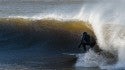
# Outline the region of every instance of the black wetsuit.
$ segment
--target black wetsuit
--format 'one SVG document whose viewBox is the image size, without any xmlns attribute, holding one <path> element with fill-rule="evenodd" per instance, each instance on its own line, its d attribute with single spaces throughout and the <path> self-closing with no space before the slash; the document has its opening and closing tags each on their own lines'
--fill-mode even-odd
<svg viewBox="0 0 125 70">
<path fill-rule="evenodd" d="M 88 34 L 84 35 L 83 36 L 81 42 L 79 46 L 80 49 L 81 46 L 81 44 L 84 49 L 85 52 L 86 50 L 86 45 L 90 45 L 90 37 Z"/>
</svg>

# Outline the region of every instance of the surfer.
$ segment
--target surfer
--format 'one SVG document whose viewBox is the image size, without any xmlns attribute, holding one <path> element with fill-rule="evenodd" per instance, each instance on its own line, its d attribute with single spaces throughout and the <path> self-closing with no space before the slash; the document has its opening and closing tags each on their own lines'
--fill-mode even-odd
<svg viewBox="0 0 125 70">
<path fill-rule="evenodd" d="M 81 42 L 78 47 L 79 48 L 82 46 L 83 47 L 85 52 L 87 51 L 86 47 L 87 45 L 91 47 L 89 48 L 92 48 L 96 51 L 94 52 L 98 52 L 102 51 L 97 44 L 96 41 L 95 37 L 91 36 L 88 34 L 86 33 L 88 32 L 84 32 L 82 38 Z"/>
<path fill-rule="evenodd" d="M 79 48 L 80 48 L 82 44 L 82 48 L 83 46 L 85 53 L 86 51 L 86 45 L 89 45 L 90 47 L 90 35 L 86 32 L 84 32 L 82 38 L 81 42 L 78 47 Z"/>
</svg>

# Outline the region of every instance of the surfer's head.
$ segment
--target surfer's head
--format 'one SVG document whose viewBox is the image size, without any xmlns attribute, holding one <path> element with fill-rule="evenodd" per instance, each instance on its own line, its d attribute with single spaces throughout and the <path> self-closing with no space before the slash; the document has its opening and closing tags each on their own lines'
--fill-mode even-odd
<svg viewBox="0 0 125 70">
<path fill-rule="evenodd" d="M 84 32 L 83 35 L 87 35 L 87 32 Z"/>
</svg>

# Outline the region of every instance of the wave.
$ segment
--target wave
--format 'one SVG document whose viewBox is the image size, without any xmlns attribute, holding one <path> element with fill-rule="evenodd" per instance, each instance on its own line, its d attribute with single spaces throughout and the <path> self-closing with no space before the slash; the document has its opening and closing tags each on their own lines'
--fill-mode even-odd
<svg viewBox="0 0 125 70">
<path fill-rule="evenodd" d="M 73 49 L 78 46 L 81 37 L 81 33 L 83 33 L 85 31 L 89 33 L 90 35 L 94 36 L 94 34 L 91 25 L 86 22 L 76 20 L 64 21 L 57 20 L 53 19 L 47 19 L 35 20 L 20 18 L 1 18 L 0 21 L 0 45 L 2 50 L 4 49 L 15 50 L 23 49 L 27 49 L 33 47 L 35 48 L 36 47 L 46 48 L 60 51 L 64 50 L 71 51 L 71 47 L 73 51 Z"/>
<path fill-rule="evenodd" d="M 80 52 L 77 47 L 79 45 L 81 38 L 82 33 L 84 32 L 88 32 L 91 36 L 95 37 L 95 35 L 91 24 L 87 22 L 76 20 L 70 20 L 68 21 L 52 19 L 46 19 L 36 20 L 20 18 L 1 18 L 0 21 L 0 49 L 1 51 L 12 50 L 17 50 L 15 51 L 31 49 L 35 52 L 34 48 L 35 49 L 40 49 L 36 51 L 48 52 L 46 53 L 50 52 L 50 53 L 54 51 L 55 52 L 61 52 L 59 53 L 66 52 Z M 113 54 L 105 52 L 100 53 L 100 55 L 97 53 L 93 51 L 89 51 L 89 52 L 84 55 L 84 54 L 78 56 L 78 60 L 77 61 L 76 66 L 82 66 L 86 67 L 85 63 L 86 64 L 88 64 L 87 66 L 95 65 L 95 63 L 90 63 L 91 64 L 86 63 L 88 62 L 87 58 L 88 59 L 92 60 L 91 59 L 93 56 L 93 59 L 98 59 L 101 61 L 95 61 L 98 67 L 100 63 L 110 63 L 108 64 L 115 63 L 117 60 L 117 56 Z M 106 60 L 105 61 L 105 62 L 102 61 Z M 105 27 L 107 30 L 106 26 Z M 99 59 L 101 58 L 102 60 Z M 85 61 L 82 60 L 84 59 Z M 93 60 L 91 61 L 93 62 Z M 89 62 L 91 62 L 90 60 Z"/>
</svg>

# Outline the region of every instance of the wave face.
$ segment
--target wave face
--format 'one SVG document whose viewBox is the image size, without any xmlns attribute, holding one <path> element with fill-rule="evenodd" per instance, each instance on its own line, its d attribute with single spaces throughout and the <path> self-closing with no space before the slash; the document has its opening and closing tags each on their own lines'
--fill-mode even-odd
<svg viewBox="0 0 125 70">
<path fill-rule="evenodd" d="M 76 66 L 84 66 L 88 65 L 84 63 L 84 59 L 85 60 L 90 59 L 93 55 L 95 63 L 89 63 L 91 68 L 94 65 L 104 68 L 124 68 L 125 64 L 125 59 L 124 55 L 125 47 L 125 36 L 124 25 L 125 27 L 124 21 L 125 23 L 124 16 L 125 16 L 124 11 L 125 13 L 124 5 L 124 1 L 122 0 L 107 0 L 109 1 L 101 0 L 71 0 L 57 0 L 59 1 L 53 0 L 26 0 L 28 1 L 20 0 L 15 0 L 11 1 L 7 0 L 1 0 L 0 3 L 0 18 L 1 16 L 0 25 L 0 32 L 1 30 L 0 37 L 0 45 L 2 50 L 7 49 L 11 50 L 13 49 L 17 50 L 22 49 L 27 49 L 39 47 L 41 51 L 55 50 L 62 51 L 71 51 L 71 48 L 79 43 L 80 38 L 80 34 L 84 31 L 88 31 L 91 35 L 95 35 L 97 38 L 97 42 L 100 48 L 114 55 L 118 57 L 118 61 L 115 62 L 118 62 L 110 66 L 109 64 L 105 63 L 106 62 L 111 59 L 103 58 L 107 56 L 103 56 L 103 54 L 99 55 L 90 50 L 88 53 L 84 54 L 78 56 L 78 60 L 76 64 Z M 95 60 L 95 59 L 99 59 L 101 61 L 100 62 Z M 80 62 L 83 62 L 83 63 L 80 64 Z"/>
<path fill-rule="evenodd" d="M 62 21 L 49 19 L 37 20 L 32 20 L 20 18 L 15 19 L 13 18 L 9 19 L 5 18 L 0 20 L 0 42 L 1 50 L 7 49 L 8 50 L 12 50 L 17 49 L 17 50 L 21 49 L 34 48 L 32 47 L 36 48 L 38 47 L 42 49 L 46 48 L 54 51 L 58 50 L 59 51 L 65 51 L 63 50 L 71 51 L 71 47 L 72 48 L 72 52 L 75 47 L 76 48 L 79 43 L 81 34 L 82 32 L 86 31 L 92 35 L 93 35 L 93 32 L 90 25 L 84 22 L 80 21 Z M 73 49 L 73 45 L 74 47 Z"/>
<path fill-rule="evenodd" d="M 14 70 L 21 69 L 26 70 L 24 69 L 31 70 L 36 70 L 36 69 L 40 70 L 44 68 L 54 68 L 52 67 L 58 68 L 63 67 L 61 66 L 67 67 L 69 63 L 69 66 L 76 61 L 72 61 L 73 59 L 73 57 L 67 56 L 63 56 L 62 53 L 76 53 L 80 52 L 78 48 L 79 43 L 81 39 L 81 33 L 85 31 L 92 35 L 94 35 L 93 31 L 92 30 L 91 25 L 86 22 L 76 20 L 68 21 L 64 21 L 52 19 L 47 19 L 35 20 L 20 18 L 1 18 L 0 21 L 0 56 L 1 56 L 0 60 L 1 66 L 0 64 L 1 69 Z M 52 65 L 53 63 L 53 67 Z M 59 65 L 60 67 L 58 67 Z M 64 65 L 65 64 L 67 65 Z"/>
</svg>

